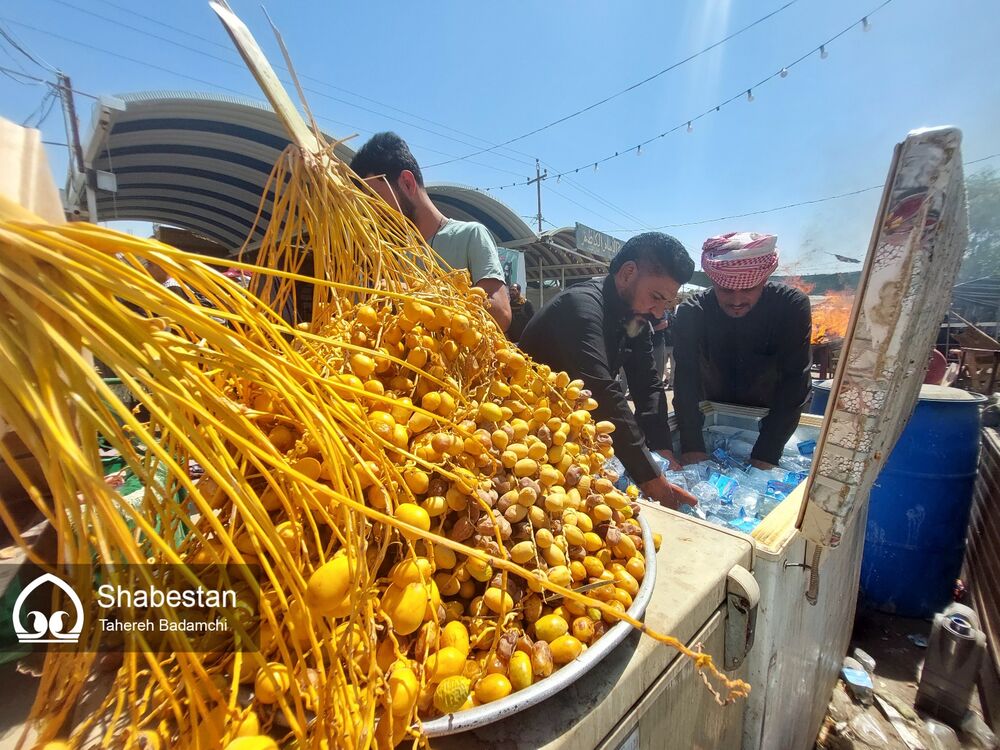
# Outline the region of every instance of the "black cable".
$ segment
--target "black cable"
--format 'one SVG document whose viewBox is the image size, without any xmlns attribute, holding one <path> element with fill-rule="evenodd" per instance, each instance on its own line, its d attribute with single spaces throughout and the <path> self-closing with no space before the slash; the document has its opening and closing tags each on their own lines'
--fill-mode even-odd
<svg viewBox="0 0 1000 750">
<path fill-rule="evenodd" d="M 21 43 L 7 30 L 0 26 L 0 35 L 13 47 L 19 52 L 36 65 L 53 73 L 58 73 L 58 70 L 44 60 L 38 58 L 25 48 L 25 46 Z"/>
<path fill-rule="evenodd" d="M 693 226 L 739 218 L 760 215 L 802 206 L 816 204 L 861 194 L 883 188 L 885 184 L 882 184 L 816 199 L 791 203 L 766 209 L 732 215 L 681 223 L 661 225 L 653 228 L 657 230 Z M 963 167 L 1000 157 L 1000 152 L 973 160 L 963 162 Z M 645 229 L 629 229 L 625 230 L 612 230 L 610 231 L 629 232 L 645 231 Z"/>
<path fill-rule="evenodd" d="M 36 86 L 45 83 L 44 79 L 37 79 L 31 76 L 9 68 L 4 67 L 0 67 L 0 72 L 8 78 L 20 84 L 28 86 Z M 21 78 L 16 77 L 21 75 Z M 27 80 L 22 80 L 26 78 Z"/>
<path fill-rule="evenodd" d="M 50 86 L 43 96 L 41 101 L 36 109 L 30 114 L 25 119 L 22 123 L 22 127 L 29 127 L 38 129 L 51 112 L 55 102 L 59 98 L 54 88 Z M 34 123 L 30 124 L 33 118 L 37 120 Z"/>
<path fill-rule="evenodd" d="M 491 147 L 451 160 L 429 165 L 427 168 L 443 165 L 481 154 L 503 147 L 531 136 L 574 118 L 615 99 L 699 57 L 751 29 L 795 4 L 799 0 L 791 0 L 777 9 L 719 40 L 705 48 L 617 92 L 587 106 L 532 130 Z"/>
<path fill-rule="evenodd" d="M 77 39 L 66 37 L 51 31 L 22 22 L 4 18 L 0 20 L 43 34 L 50 36 L 61 41 L 72 44 L 120 59 L 202 84 L 212 88 L 218 89 L 250 99 L 255 97 L 244 92 L 179 72 L 175 70 L 86 43 Z M 519 176 L 519 173 L 510 170 L 479 162 L 469 162 L 496 171 Z M 320 96 L 337 101 L 342 101 L 323 93 L 307 89 L 307 90 Z M 355 126 L 337 122 L 340 124 L 356 130 Z M 328 118 L 320 117 L 323 121 L 336 122 Z M 374 114 L 382 115 L 372 110 Z"/>
<path fill-rule="evenodd" d="M 342 92 L 385 108 L 417 119 L 479 141 L 489 141 L 480 137 L 445 124 L 408 111 L 348 89 L 331 84 L 315 77 L 299 73 L 300 78 L 326 87 L 333 90 Z M 221 43 L 208 37 L 197 34 L 187 29 L 175 26 L 132 9 L 106 0 L 99 1 L 121 12 L 127 13 L 152 23 L 182 34 L 186 37 L 200 40 L 227 51 L 233 52 L 231 45 Z M 513 149 L 508 149 L 514 153 L 533 159 L 532 155 Z M 277 69 L 288 71 L 276 65 Z"/>
<path fill-rule="evenodd" d="M 713 113 L 718 112 L 725 106 L 745 96 L 749 98 L 753 89 L 757 89 L 776 78 L 784 78 L 790 69 L 801 63 L 860 24 L 866 23 L 867 19 L 892 2 L 894 0 L 884 0 L 880 5 L 830 38 L 772 74 L 743 89 L 738 93 L 697 115 L 689 118 L 667 130 L 638 143 L 593 161 L 589 161 L 577 167 L 558 173 L 548 175 L 546 179 L 559 178 L 591 168 L 596 170 L 600 164 L 635 152 L 640 153 L 642 147 L 682 129 L 688 128 L 695 122 Z M 531 184 L 530 179 L 524 181 L 485 189 L 487 190 Z"/>
<path fill-rule="evenodd" d="M 49 0 L 53 2 L 137 33 L 142 34 L 179 48 L 240 69 L 245 71 L 246 65 L 241 61 L 226 58 L 132 25 L 124 22 L 78 6 L 66 0 Z M 476 147 L 476 144 L 465 141 L 417 124 L 386 114 L 315 89 L 303 86 L 303 90 L 311 94 L 384 118 L 397 121 L 405 125 L 466 146 Z M 522 165 L 527 163 L 523 160 L 503 154 L 496 154 L 497 156 L 508 159 Z M 299 76 L 304 80 L 311 77 Z M 290 85 L 287 80 L 285 85 Z"/>
</svg>

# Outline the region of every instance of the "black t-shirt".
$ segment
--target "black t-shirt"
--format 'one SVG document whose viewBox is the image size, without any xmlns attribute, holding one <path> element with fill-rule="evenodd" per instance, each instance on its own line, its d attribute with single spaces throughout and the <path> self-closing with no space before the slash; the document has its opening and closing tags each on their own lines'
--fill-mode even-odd
<svg viewBox="0 0 1000 750">
<path fill-rule="evenodd" d="M 532 303 L 525 298 L 521 303 L 511 303 L 511 311 L 512 315 L 511 322 L 506 332 L 507 338 L 513 342 L 517 342 L 522 334 L 525 328 L 534 315 L 534 308 Z"/>
<path fill-rule="evenodd" d="M 758 303 L 741 319 L 724 314 L 712 289 L 694 296 L 679 307 L 673 329 L 676 370 L 674 378 L 674 404 L 683 452 L 704 452 L 702 429 L 703 422 L 699 404 L 703 400 L 767 408 L 770 414 L 761 421 L 761 431 L 751 457 L 776 464 L 787 441 L 795 429 L 811 384 L 811 311 L 808 297 L 797 289 L 768 282 Z"/>
<path fill-rule="evenodd" d="M 648 323 L 640 326 L 638 335 L 629 338 L 624 324 L 632 318 L 631 311 L 616 290 L 611 276 L 575 285 L 563 291 L 544 306 L 530 321 L 519 339 L 518 346 L 536 361 L 583 380 L 599 404 L 594 413 L 595 419 L 612 421 L 616 428 L 612 435 L 615 453 L 635 482 L 642 483 L 657 476 L 660 472 L 649 451 L 671 448 L 671 434 L 667 419 L 667 405 L 661 377 L 657 374 L 652 351 L 651 336 L 652 330 Z M 636 413 L 629 408 L 622 386 L 616 376 L 623 367 Z"/>
</svg>

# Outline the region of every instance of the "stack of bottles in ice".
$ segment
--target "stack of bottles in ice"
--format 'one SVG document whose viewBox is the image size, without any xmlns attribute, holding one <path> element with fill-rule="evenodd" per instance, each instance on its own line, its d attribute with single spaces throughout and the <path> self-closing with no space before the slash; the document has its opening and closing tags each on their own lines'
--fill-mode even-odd
<svg viewBox="0 0 1000 750">
<path fill-rule="evenodd" d="M 785 447 L 777 468 L 764 471 L 750 465 L 750 458 L 757 436 L 757 432 L 710 427 L 705 430 L 705 445 L 711 456 L 709 460 L 685 466 L 680 471 L 670 471 L 665 459 L 654 453 L 654 459 L 661 465 L 665 478 L 671 483 L 688 491 L 698 499 L 698 506 L 682 505 L 680 511 L 714 524 L 749 533 L 809 474 L 815 444 L 814 440 L 798 441 L 793 437 Z M 617 458 L 612 458 L 607 467 L 619 474 L 618 487 L 624 490 L 632 481 Z"/>
</svg>

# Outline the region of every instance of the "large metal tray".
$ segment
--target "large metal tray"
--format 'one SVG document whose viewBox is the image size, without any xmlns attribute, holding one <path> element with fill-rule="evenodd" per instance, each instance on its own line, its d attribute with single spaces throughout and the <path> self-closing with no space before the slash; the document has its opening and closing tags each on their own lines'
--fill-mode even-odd
<svg viewBox="0 0 1000 750">
<path fill-rule="evenodd" d="M 595 666 L 626 638 L 633 626 L 622 620 L 608 630 L 595 644 L 587 649 L 575 660 L 565 665 L 546 678 L 501 700 L 427 721 L 422 724 L 423 732 L 430 737 L 441 736 L 460 733 L 499 721 L 543 701 L 561 691 Z M 637 619 L 642 617 L 651 598 L 656 574 L 656 558 L 651 529 L 641 513 L 638 518 L 643 534 L 646 571 L 642 582 L 628 614 Z"/>
</svg>

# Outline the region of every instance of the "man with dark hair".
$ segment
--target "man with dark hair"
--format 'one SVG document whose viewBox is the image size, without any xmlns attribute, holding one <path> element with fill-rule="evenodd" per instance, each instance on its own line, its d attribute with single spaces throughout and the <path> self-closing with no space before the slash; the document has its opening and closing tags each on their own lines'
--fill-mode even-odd
<svg viewBox="0 0 1000 750">
<path fill-rule="evenodd" d="M 714 286 L 687 300 L 678 309 L 674 330 L 676 364 L 674 403 L 684 464 L 707 460 L 702 428 L 703 420 L 699 402 L 706 400 L 768 409 L 750 457 L 752 465 L 765 470 L 777 466 L 785 444 L 797 427 L 800 414 L 811 387 L 811 311 L 808 297 L 795 288 L 766 281 L 779 265 L 775 235 L 744 232 L 727 234 L 705 240 L 701 264 Z"/>
<path fill-rule="evenodd" d="M 656 231 L 630 238 L 611 261 L 607 277 L 578 284 L 563 291 L 544 306 L 527 325 L 518 345 L 536 360 L 584 381 L 599 405 L 594 413 L 595 419 L 612 421 L 616 428 L 612 435 L 615 454 L 646 496 L 675 509 L 682 503 L 696 504 L 695 498 L 666 481 L 650 452 L 655 451 L 679 468 L 673 455 L 666 400 L 661 373 L 656 372 L 651 341 L 651 322 L 662 319 L 682 284 L 690 280 L 695 266 L 679 240 Z M 636 412 L 630 409 L 620 382 L 615 377 L 623 367 Z"/>
<path fill-rule="evenodd" d="M 425 240 L 451 268 L 468 270 L 473 284 L 485 290 L 490 300 L 490 311 L 502 331 L 506 330 L 511 320 L 510 304 L 503 271 L 495 243 L 488 229 L 480 223 L 459 221 L 445 217 L 433 203 L 425 189 L 421 170 L 404 140 L 391 131 L 375 134 L 356 154 L 350 165 L 356 174 L 365 180 L 380 197 L 414 223 Z"/>
<path fill-rule="evenodd" d="M 512 317 L 510 325 L 506 332 L 507 338 L 513 342 L 517 342 L 523 331 L 534 315 L 535 311 L 532 303 L 522 293 L 519 283 L 512 283 L 509 296 Z"/>
</svg>

